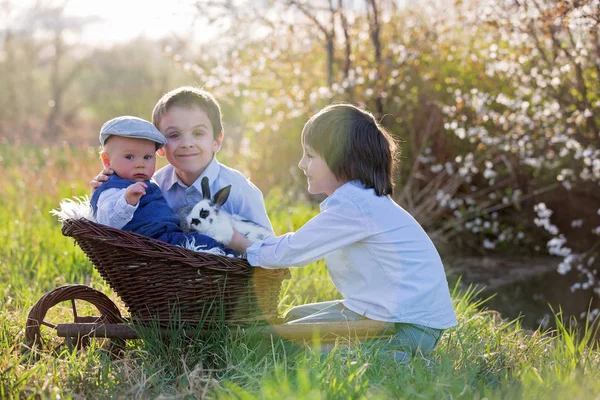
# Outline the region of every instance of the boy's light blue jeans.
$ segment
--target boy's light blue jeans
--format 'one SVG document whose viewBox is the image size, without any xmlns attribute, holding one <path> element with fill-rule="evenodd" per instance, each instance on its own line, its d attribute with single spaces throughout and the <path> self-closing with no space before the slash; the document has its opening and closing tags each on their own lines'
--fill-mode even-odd
<svg viewBox="0 0 600 400">
<path fill-rule="evenodd" d="M 385 344 L 384 350 L 389 351 L 394 358 L 400 361 L 406 361 L 410 355 L 420 354 L 425 355 L 431 352 L 439 341 L 444 330 L 431 328 L 415 324 L 399 323 L 395 323 L 396 334 Z M 330 322 L 356 321 L 367 319 L 363 316 L 350 310 L 343 305 L 340 300 L 314 303 L 298 306 L 289 310 L 285 317 L 288 324 L 301 323 Z"/>
</svg>

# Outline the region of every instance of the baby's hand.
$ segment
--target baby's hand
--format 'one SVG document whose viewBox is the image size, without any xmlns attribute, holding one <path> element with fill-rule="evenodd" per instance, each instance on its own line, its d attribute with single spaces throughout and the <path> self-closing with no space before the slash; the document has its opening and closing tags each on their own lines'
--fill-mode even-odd
<svg viewBox="0 0 600 400">
<path fill-rule="evenodd" d="M 109 167 L 105 167 L 103 171 L 94 178 L 90 183 L 91 188 L 94 190 L 101 186 L 103 182 L 107 181 L 110 175 L 114 174 L 114 170 Z"/>
<path fill-rule="evenodd" d="M 125 194 L 125 199 L 128 204 L 133 206 L 137 205 L 141 197 L 146 194 L 145 188 L 147 188 L 147 184 L 143 182 L 137 182 L 127 187 Z"/>
</svg>

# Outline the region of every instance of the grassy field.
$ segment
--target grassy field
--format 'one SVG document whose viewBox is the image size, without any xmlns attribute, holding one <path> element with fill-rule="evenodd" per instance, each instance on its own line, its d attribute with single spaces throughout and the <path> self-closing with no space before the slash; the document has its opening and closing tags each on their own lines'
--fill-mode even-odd
<svg viewBox="0 0 600 400">
<path fill-rule="evenodd" d="M 122 308 L 121 303 L 72 240 L 61 235 L 59 222 L 48 213 L 63 198 L 87 194 L 89 179 L 97 173 L 100 165 L 94 149 L 86 150 L 65 148 L 47 149 L 0 146 L 0 303 L 0 398 L 94 398 L 213 398 L 224 399 L 341 398 L 374 398 L 559 399 L 600 399 L 600 353 L 591 340 L 591 328 L 582 337 L 562 327 L 558 315 L 559 329 L 554 332 L 532 332 L 521 329 L 518 321 L 506 321 L 479 301 L 472 290 L 454 283 L 453 297 L 460 325 L 447 332 L 438 347 L 428 359 L 418 358 L 407 364 L 397 364 L 375 348 L 357 347 L 347 350 L 338 347 L 326 355 L 280 340 L 266 341 L 237 332 L 218 331 L 213 338 L 186 338 L 184 334 L 174 334 L 168 344 L 149 331 L 144 340 L 129 341 L 123 358 L 115 360 L 99 349 L 96 342 L 82 351 L 68 350 L 35 356 L 23 348 L 25 319 L 32 305 L 47 291 L 64 284 L 85 283 L 105 293 Z M 292 278 L 284 283 L 280 307 L 282 313 L 295 304 L 339 298 L 321 262 L 307 267 L 292 270 Z M 266 197 L 268 211 L 277 232 L 284 232 L 299 226 L 316 212 L 316 208 L 305 205 L 291 205 L 284 196 L 275 191 Z"/>
</svg>

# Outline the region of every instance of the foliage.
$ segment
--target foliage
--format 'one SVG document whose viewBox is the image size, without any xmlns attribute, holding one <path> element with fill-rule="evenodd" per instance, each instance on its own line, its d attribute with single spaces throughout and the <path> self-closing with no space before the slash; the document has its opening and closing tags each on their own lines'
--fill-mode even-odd
<svg viewBox="0 0 600 400">
<path fill-rule="evenodd" d="M 212 90 L 223 106 L 226 140 L 220 156 L 245 173 L 275 202 L 291 206 L 306 194 L 304 179 L 296 165 L 301 153 L 299 137 L 304 122 L 324 105 L 339 101 L 353 102 L 372 111 L 402 145 L 402 162 L 397 172 L 395 199 L 421 223 L 442 250 L 468 254 L 532 254 L 546 252 L 564 258 L 557 272 L 576 277 L 571 290 L 584 290 L 591 297 L 600 295 L 599 279 L 600 217 L 599 213 L 600 151 L 598 147 L 600 105 L 599 0 L 502 0 L 427 1 L 401 7 L 395 2 L 368 0 L 353 2 L 278 0 L 266 2 L 196 1 L 199 17 L 207 17 L 223 31 L 215 41 L 198 44 L 179 37 L 154 43 L 143 39 L 106 49 L 91 49 L 66 39 L 93 21 L 66 19 L 61 8 L 36 3 L 3 30 L 0 69 L 0 128 L 3 143 L 95 143 L 97 127 L 114 114 L 149 115 L 154 102 L 163 92 L 186 82 Z M 589 318 L 600 313 L 596 299 Z"/>
<path fill-rule="evenodd" d="M 95 23 L 95 17 L 73 17 L 65 14 L 66 2 L 47 1 L 22 4 L 12 0 L 4 0 L 0 9 L 0 17 L 7 24 L 0 29 L 0 85 L 3 89 L 0 93 L 0 143 L 40 143 L 56 145 L 65 142 L 91 144 L 97 144 L 96 133 L 103 122 L 117 115 L 131 114 L 150 119 L 152 108 L 161 94 L 177 86 L 191 83 L 185 73 L 171 67 L 169 60 L 162 55 L 161 44 L 140 37 L 128 43 L 107 48 L 95 48 L 81 42 L 80 32 Z"/>
<path fill-rule="evenodd" d="M 296 165 L 300 155 L 299 136 L 305 119 L 328 103 L 343 101 L 353 102 L 372 111 L 402 145 L 402 164 L 397 172 L 395 197 L 425 228 L 438 244 L 462 253 L 491 254 L 509 251 L 532 254 L 543 251 L 566 258 L 558 272 L 576 271 L 579 277 L 572 290 L 581 289 L 600 296 L 598 275 L 600 222 L 599 214 L 600 154 L 598 147 L 600 115 L 599 42 L 600 13 L 599 1 L 504 1 L 473 0 L 453 2 L 420 2 L 418 6 L 399 8 L 387 2 L 372 1 L 358 2 L 366 8 L 345 7 L 343 2 L 321 2 L 273 1 L 270 14 L 249 3 L 198 2 L 198 9 L 234 21 L 219 41 L 205 45 L 198 55 L 184 46 L 169 51 L 174 61 L 199 79 L 224 102 L 236 128 L 231 134 L 242 142 L 238 154 L 258 187 L 280 187 L 288 193 L 304 192 L 302 176 Z M 537 216 L 540 206 L 555 210 L 552 224 Z"/>
</svg>

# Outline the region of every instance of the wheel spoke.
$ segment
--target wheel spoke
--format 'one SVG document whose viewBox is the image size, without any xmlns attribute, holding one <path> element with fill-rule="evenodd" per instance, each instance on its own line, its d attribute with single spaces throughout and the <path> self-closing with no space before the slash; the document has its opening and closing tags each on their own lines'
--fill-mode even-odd
<svg viewBox="0 0 600 400">
<path fill-rule="evenodd" d="M 49 327 L 53 329 L 57 328 L 56 327 L 56 325 L 49 322 L 43 321 L 42 320 L 41 324 Z"/>
<path fill-rule="evenodd" d="M 78 321 L 78 317 L 76 307 L 75 299 L 71 299 L 72 311 L 73 309 L 74 322 L 76 322 Z"/>
</svg>

